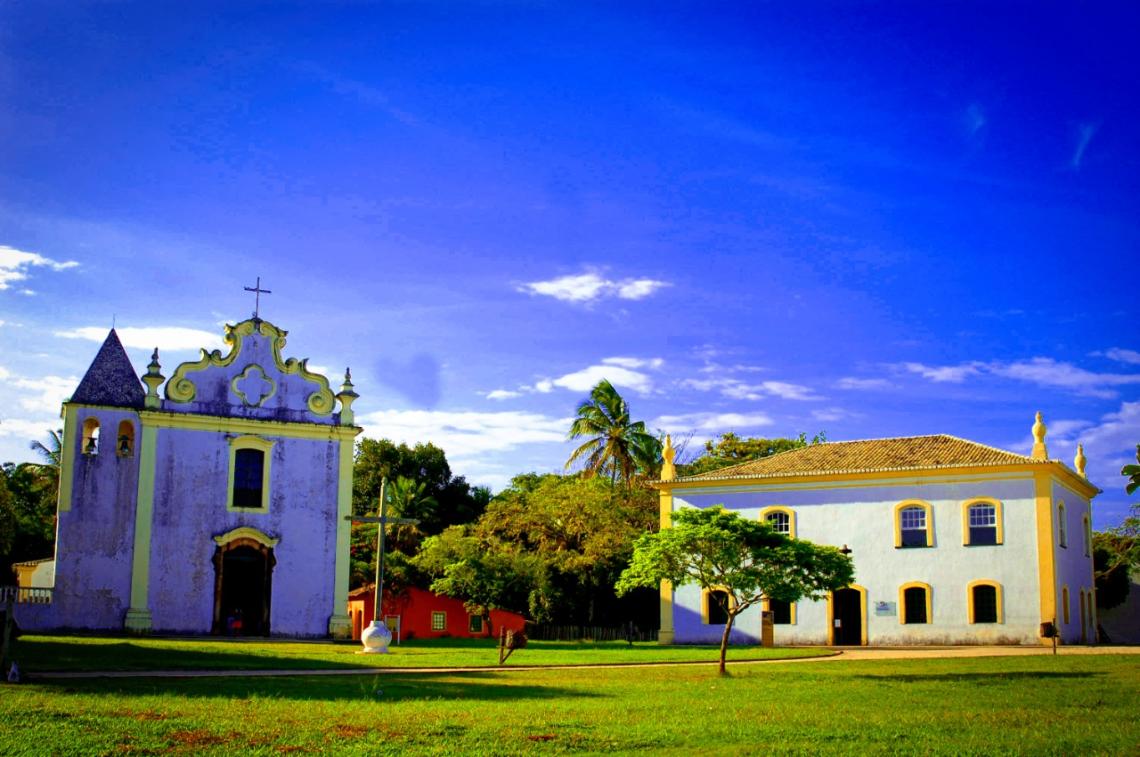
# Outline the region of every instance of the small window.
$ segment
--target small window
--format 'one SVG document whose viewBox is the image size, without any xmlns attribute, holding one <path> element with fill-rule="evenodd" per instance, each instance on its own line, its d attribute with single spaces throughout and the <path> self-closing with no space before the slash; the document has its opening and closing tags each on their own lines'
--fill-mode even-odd
<svg viewBox="0 0 1140 757">
<path fill-rule="evenodd" d="M 476 634 L 482 634 L 483 632 L 484 624 L 482 616 L 475 614 L 469 614 L 469 633 Z"/>
<path fill-rule="evenodd" d="M 968 545 L 994 545 L 998 543 L 997 534 L 997 509 L 993 504 L 985 503 L 979 503 L 968 506 Z"/>
<path fill-rule="evenodd" d="M 781 511 L 776 511 L 767 515 L 765 520 L 770 526 L 779 533 L 786 535 L 790 535 L 791 531 L 790 524 L 790 517 L 788 513 Z"/>
<path fill-rule="evenodd" d="M 925 508 L 918 506 L 909 506 L 901 509 L 899 516 L 899 526 L 901 534 L 901 542 L 899 546 L 906 547 L 928 547 L 927 530 L 927 513 Z"/>
<path fill-rule="evenodd" d="M 433 611 L 431 615 L 431 631 L 446 631 L 446 612 L 442 611 Z"/>
<path fill-rule="evenodd" d="M 1066 510 L 1063 502 L 1058 505 L 1058 530 L 1059 546 L 1063 548 L 1067 548 Z"/>
<path fill-rule="evenodd" d="M 1083 527 L 1084 556 L 1088 557 L 1092 555 L 1092 545 L 1091 543 L 1092 537 L 1090 521 L 1088 515 L 1084 515 L 1082 519 Z"/>
<path fill-rule="evenodd" d="M 923 587 L 910 587 L 903 590 L 903 624 L 926 624 L 930 622 L 927 611 L 928 597 L 928 590 Z"/>
<path fill-rule="evenodd" d="M 1070 598 L 1067 586 L 1062 586 L 1062 605 L 1063 621 L 1066 625 L 1070 623 Z"/>
<path fill-rule="evenodd" d="M 775 625 L 788 625 L 792 624 L 792 603 L 773 599 L 769 601 L 769 609 L 773 615 L 773 621 Z"/>
<path fill-rule="evenodd" d="M 998 623 L 998 588 L 991 584 L 979 584 L 971 587 L 971 594 L 973 614 L 970 622 L 975 624 L 984 623 Z"/>
<path fill-rule="evenodd" d="M 705 593 L 706 606 L 705 610 L 706 624 L 713 625 L 723 625 L 727 623 L 728 617 L 728 604 L 730 600 L 728 592 L 721 590 L 711 590 Z"/>
<path fill-rule="evenodd" d="M 263 479 L 265 454 L 262 450 L 252 449 L 238 449 L 235 454 L 234 473 L 233 506 L 241 508 L 261 508 L 263 504 Z"/>
<path fill-rule="evenodd" d="M 100 424 L 96 418 L 90 417 L 84 420 L 81 447 L 81 452 L 86 455 L 96 456 L 99 451 Z"/>
</svg>

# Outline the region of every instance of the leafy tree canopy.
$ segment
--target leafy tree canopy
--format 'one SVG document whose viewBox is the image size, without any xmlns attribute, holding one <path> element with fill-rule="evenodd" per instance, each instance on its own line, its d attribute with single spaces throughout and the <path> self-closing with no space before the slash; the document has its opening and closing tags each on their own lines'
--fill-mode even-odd
<svg viewBox="0 0 1140 757">
<path fill-rule="evenodd" d="M 635 544 L 631 565 L 621 574 L 616 586 L 619 594 L 641 587 L 656 587 L 664 580 L 676 586 L 694 583 L 706 590 L 719 589 L 727 595 L 723 606 L 728 618 L 722 637 L 720 652 L 720 670 L 724 674 L 726 652 L 731 630 L 737 616 L 766 597 L 793 603 L 802 598 L 817 599 L 832 591 L 850 584 L 854 577 L 853 563 L 835 547 L 821 546 L 780 534 L 766 523 L 744 518 L 719 506 L 707 508 L 684 508 L 674 512 L 672 527 L 641 536 Z"/>
<path fill-rule="evenodd" d="M 694 475 L 792 450 L 828 441 L 825 432 L 821 431 L 809 440 L 803 432 L 796 438 L 774 438 L 752 437 L 741 438 L 731 431 L 723 434 L 717 439 L 705 442 L 705 453 L 688 463 L 677 466 L 679 476 Z"/>
<path fill-rule="evenodd" d="M 1130 574 L 1140 570 L 1140 505 L 1133 505 L 1130 514 L 1119 526 L 1093 534 L 1094 563 L 1098 608 L 1109 609 L 1123 603 L 1130 592 Z"/>
</svg>

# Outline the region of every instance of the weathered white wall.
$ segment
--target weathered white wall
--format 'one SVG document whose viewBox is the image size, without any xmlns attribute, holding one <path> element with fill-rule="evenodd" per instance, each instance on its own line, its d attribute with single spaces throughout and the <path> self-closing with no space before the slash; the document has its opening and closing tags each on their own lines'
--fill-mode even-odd
<svg viewBox="0 0 1140 757">
<path fill-rule="evenodd" d="M 856 584 L 867 589 L 867 638 L 869 644 L 1005 643 L 1038 643 L 1040 608 L 1034 482 L 1028 475 L 1018 478 L 979 475 L 954 479 L 917 478 L 889 485 L 843 484 L 762 486 L 674 491 L 674 508 L 722 505 L 755 519 L 766 506 L 784 505 L 796 512 L 796 537 L 834 546 L 849 545 L 856 568 Z M 1004 534 L 1003 545 L 964 546 L 962 506 L 977 496 L 1002 500 Z M 928 548 L 895 548 L 894 507 L 907 499 L 921 499 L 933 508 L 934 544 Z M 828 642 L 827 601 L 798 602 L 796 624 L 775 626 L 776 644 L 817 644 Z M 675 593 L 674 616 L 677 642 L 719 640 L 720 628 L 700 625 L 700 591 L 686 586 Z M 969 624 L 968 620 L 967 585 L 980 578 L 996 581 L 1002 585 L 1003 616 L 998 624 Z M 899 586 L 916 580 L 932 586 L 932 622 L 924 625 L 900 624 Z M 748 613 L 740 618 L 741 636 L 759 637 L 759 612 Z M 875 602 L 895 602 L 895 616 L 876 616 Z"/>
<path fill-rule="evenodd" d="M 1056 593 L 1057 622 L 1064 643 L 1082 643 L 1082 637 L 1080 596 L 1082 589 L 1089 593 L 1093 587 L 1093 570 L 1090 556 L 1087 551 L 1083 527 L 1083 515 L 1091 515 L 1089 501 L 1067 487 L 1055 482 L 1052 487 L 1053 519 L 1059 518 L 1059 503 L 1064 502 L 1065 508 L 1067 547 L 1061 547 L 1059 543 L 1059 529 L 1054 528 L 1054 551 L 1057 567 Z M 1062 586 L 1067 586 L 1069 591 L 1069 622 L 1065 624 L 1062 603 Z M 1091 637 L 1093 632 L 1086 619 L 1085 641 Z"/>
</svg>

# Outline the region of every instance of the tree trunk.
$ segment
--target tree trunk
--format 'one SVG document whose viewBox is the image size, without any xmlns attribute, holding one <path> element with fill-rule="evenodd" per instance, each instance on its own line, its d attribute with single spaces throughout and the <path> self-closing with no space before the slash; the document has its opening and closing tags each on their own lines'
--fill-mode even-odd
<svg viewBox="0 0 1140 757">
<path fill-rule="evenodd" d="M 726 675 L 726 653 L 730 635 L 736 615 L 730 612 L 728 616 L 722 636 L 720 649 L 719 670 L 719 675 Z"/>
</svg>

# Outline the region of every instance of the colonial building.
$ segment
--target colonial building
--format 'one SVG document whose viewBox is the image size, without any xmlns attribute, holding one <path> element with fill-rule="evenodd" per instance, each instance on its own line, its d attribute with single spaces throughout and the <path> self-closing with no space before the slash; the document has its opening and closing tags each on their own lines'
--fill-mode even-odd
<svg viewBox="0 0 1140 757">
<path fill-rule="evenodd" d="M 487 623 L 482 615 L 469 613 L 461 600 L 436 594 L 416 587 L 407 587 L 397 594 L 385 590 L 382 607 L 382 616 L 395 641 L 430 638 L 496 638 L 501 628 L 520 632 L 525 629 L 525 618 L 517 613 L 498 609 L 489 610 Z M 367 629 L 374 615 L 375 599 L 375 584 L 370 584 L 354 590 L 348 596 L 348 612 L 352 622 L 352 639 L 360 639 L 363 630 Z"/>
<path fill-rule="evenodd" d="M 661 527 L 668 527 L 676 508 L 721 505 L 746 517 L 763 519 L 787 535 L 848 550 L 855 566 L 856 582 L 819 602 L 765 603 L 774 623 L 774 643 L 861 645 L 995 643 L 1033 644 L 1043 640 L 1043 623 L 1054 623 L 1064 644 L 1094 641 L 1096 620 L 1091 547 L 1091 499 L 1100 491 L 1085 479 L 1085 457 L 1079 445 L 1073 469 L 1047 456 L 1044 426 L 1038 413 L 1031 456 L 1025 456 L 946 435 L 879 439 L 814 445 L 703 474 L 677 478 L 668 462 L 660 485 Z M 693 585 L 665 586 L 661 590 L 661 643 L 712 643 L 720 641 L 724 620 L 715 596 Z M 762 636 L 762 607 L 742 612 L 734 629 L 734 641 L 756 643 Z"/>
<path fill-rule="evenodd" d="M 349 521 L 354 437 L 362 430 L 354 425 L 351 404 L 356 398 L 347 370 L 340 392 L 334 395 L 326 378 L 308 371 L 305 361 L 281 356 L 288 333 L 257 317 L 224 329 L 228 352 L 203 350 L 199 360 L 179 365 L 165 385 L 156 348 L 141 383 L 115 331 L 111 331 L 72 397 L 65 404 L 54 584 L 51 605 L 19 607 L 18 621 L 27 629 L 88 629 L 197 634 L 232 632 L 292 636 L 349 636 L 351 628 L 347 614 Z"/>
</svg>

